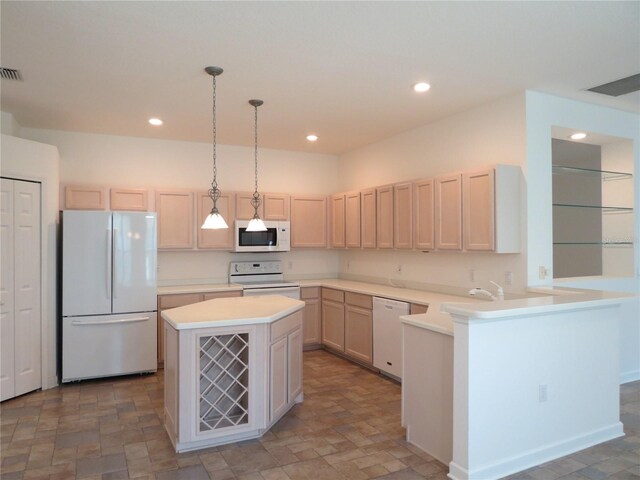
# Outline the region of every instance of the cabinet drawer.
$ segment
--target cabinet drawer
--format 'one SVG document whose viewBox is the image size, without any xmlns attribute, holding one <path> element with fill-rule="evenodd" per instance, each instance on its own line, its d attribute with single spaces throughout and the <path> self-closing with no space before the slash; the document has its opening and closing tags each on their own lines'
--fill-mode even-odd
<svg viewBox="0 0 640 480">
<path fill-rule="evenodd" d="M 227 291 L 217 292 L 205 293 L 203 296 L 204 301 L 213 299 L 220 298 L 239 297 L 242 296 L 242 291 L 240 290 L 236 290 L 232 291 Z"/>
<path fill-rule="evenodd" d="M 159 309 L 165 309 L 174 308 L 186 305 L 197 303 L 203 300 L 203 294 L 178 294 L 176 295 L 163 295 L 159 297 Z"/>
<path fill-rule="evenodd" d="M 300 295 L 301 299 L 310 299 L 319 298 L 320 296 L 320 287 L 303 287 L 302 289 L 301 287 Z"/>
<path fill-rule="evenodd" d="M 349 292 L 345 292 L 345 303 L 349 305 L 358 306 L 362 308 L 372 310 L 372 296 L 363 294 Z"/>
<path fill-rule="evenodd" d="M 302 311 L 298 311 L 271 324 L 271 329 L 270 342 L 272 343 L 281 337 L 294 330 L 301 327 L 302 323 Z"/>
<path fill-rule="evenodd" d="M 422 314 L 426 313 L 428 309 L 428 305 L 425 305 L 412 303 L 410 306 L 410 313 L 411 315 L 418 314 Z"/>
<path fill-rule="evenodd" d="M 322 288 L 322 298 L 325 300 L 329 300 L 340 303 L 344 303 L 344 292 L 338 290 L 327 288 Z"/>
</svg>

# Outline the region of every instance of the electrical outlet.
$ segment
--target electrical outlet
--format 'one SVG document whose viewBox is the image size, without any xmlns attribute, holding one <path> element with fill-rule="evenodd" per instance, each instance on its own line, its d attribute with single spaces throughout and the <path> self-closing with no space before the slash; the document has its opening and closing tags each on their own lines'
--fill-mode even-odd
<svg viewBox="0 0 640 480">
<path fill-rule="evenodd" d="M 547 268 L 543 266 L 539 266 L 539 279 L 542 280 L 546 279 L 547 275 L 548 277 L 549 272 Z"/>
<path fill-rule="evenodd" d="M 513 283 L 513 272 L 509 271 L 505 272 L 505 284 L 508 285 L 512 285 Z"/>
<path fill-rule="evenodd" d="M 402 265 L 400 264 L 398 264 L 396 269 L 396 273 L 402 273 Z"/>
<path fill-rule="evenodd" d="M 547 402 L 548 398 L 548 385 L 544 384 L 540 384 L 538 390 L 538 399 L 539 403 L 542 403 Z"/>
<path fill-rule="evenodd" d="M 474 280 L 475 282 L 475 269 L 469 269 L 469 280 L 473 282 Z"/>
</svg>

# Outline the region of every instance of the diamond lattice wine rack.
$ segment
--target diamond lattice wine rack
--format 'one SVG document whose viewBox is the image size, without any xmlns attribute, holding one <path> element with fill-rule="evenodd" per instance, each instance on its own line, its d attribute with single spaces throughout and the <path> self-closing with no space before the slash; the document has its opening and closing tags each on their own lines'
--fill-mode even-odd
<svg viewBox="0 0 640 480">
<path fill-rule="evenodd" d="M 244 333 L 212 336 L 202 336 L 199 340 L 199 432 L 207 432 L 249 423 L 248 389 L 249 385 L 249 333 Z"/>
</svg>

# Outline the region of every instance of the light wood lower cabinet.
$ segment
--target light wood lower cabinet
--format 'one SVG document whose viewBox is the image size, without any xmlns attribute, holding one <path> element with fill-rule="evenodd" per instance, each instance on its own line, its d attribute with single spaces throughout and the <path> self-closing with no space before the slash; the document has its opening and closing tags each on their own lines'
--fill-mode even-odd
<svg viewBox="0 0 640 480">
<path fill-rule="evenodd" d="M 303 343 L 305 346 L 310 345 L 319 345 L 322 341 L 322 325 L 321 308 L 320 287 L 303 287 L 301 290 L 301 298 L 305 303 L 305 307 L 303 311 Z"/>
<path fill-rule="evenodd" d="M 344 352 L 344 293 L 338 290 L 323 288 L 322 291 L 322 343 L 327 346 L 337 351 Z"/>
<path fill-rule="evenodd" d="M 410 314 L 413 315 L 418 314 L 422 314 L 426 313 L 428 309 L 428 305 L 426 305 L 411 303 L 410 308 Z"/>
<path fill-rule="evenodd" d="M 176 294 L 162 295 L 158 296 L 158 307 L 157 311 L 158 327 L 157 349 L 158 355 L 158 366 L 161 367 L 164 365 L 165 350 L 165 344 L 163 322 L 161 315 L 163 310 L 179 307 L 217 298 L 236 297 L 242 296 L 242 290 L 232 290 L 234 291 L 213 292 L 202 294 Z"/>
<path fill-rule="evenodd" d="M 372 364 L 373 360 L 373 327 L 372 310 L 347 304 L 345 306 L 345 353 L 349 356 L 368 364 Z"/>
<path fill-rule="evenodd" d="M 289 329 L 280 337 L 272 340 L 270 348 L 270 423 L 276 422 L 291 406 L 302 392 L 302 324 L 297 322 L 291 324 Z M 273 334 L 275 323 L 271 328 Z M 299 312 L 296 317 L 300 320 Z M 287 321 L 286 318 L 278 322 Z"/>
</svg>

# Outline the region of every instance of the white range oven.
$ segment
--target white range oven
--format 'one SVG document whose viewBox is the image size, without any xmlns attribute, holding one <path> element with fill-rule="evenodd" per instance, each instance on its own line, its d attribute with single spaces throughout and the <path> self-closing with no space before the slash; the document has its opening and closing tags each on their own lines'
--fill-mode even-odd
<svg viewBox="0 0 640 480">
<path fill-rule="evenodd" d="M 243 287 L 243 296 L 276 295 L 280 295 L 296 299 L 300 299 L 300 285 L 294 282 L 285 281 L 282 269 L 282 262 L 278 260 L 270 261 L 252 261 L 230 262 L 229 283 L 241 284 Z"/>
</svg>

